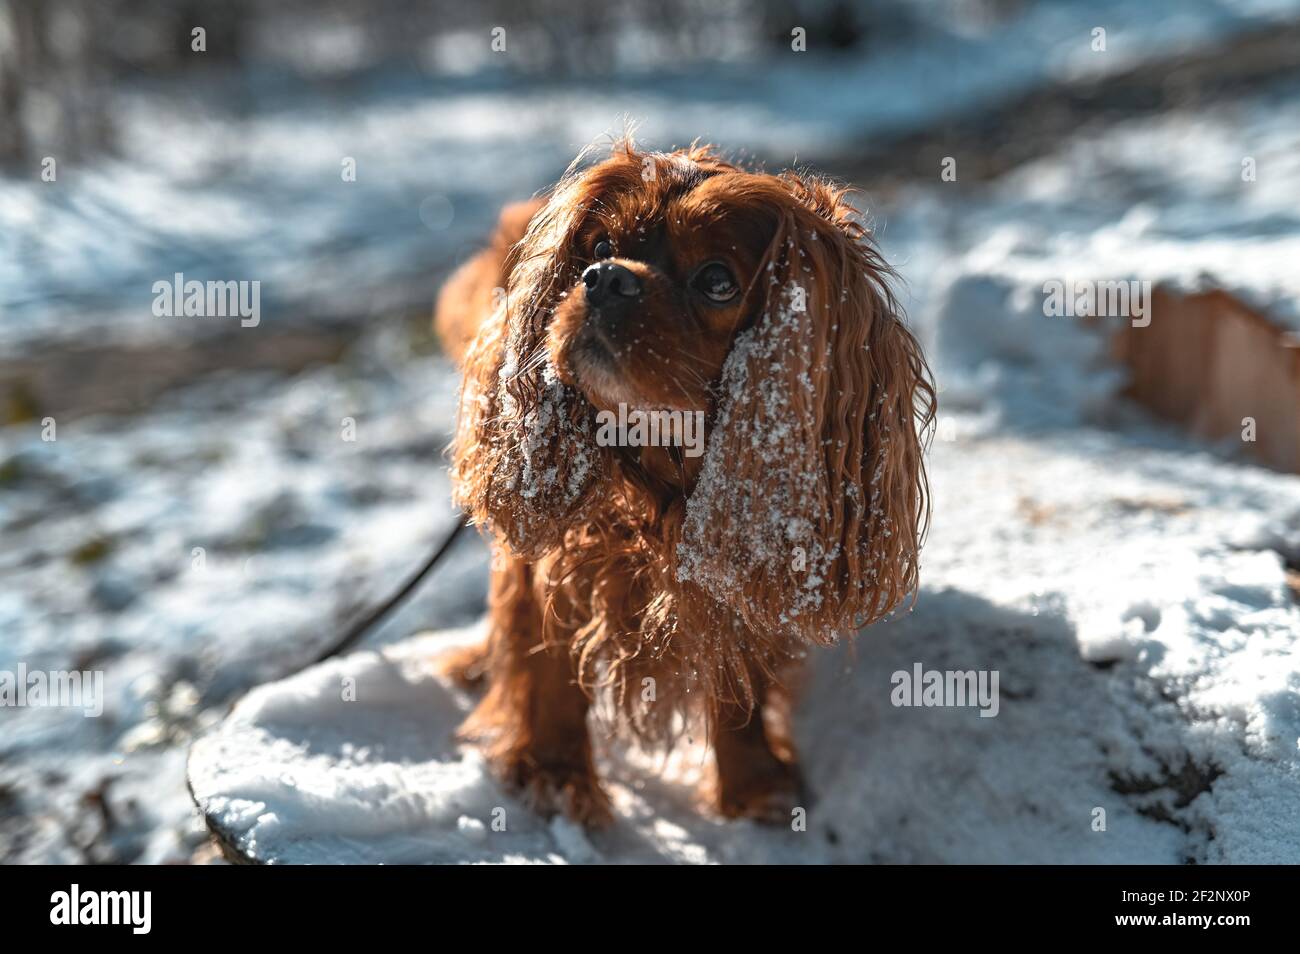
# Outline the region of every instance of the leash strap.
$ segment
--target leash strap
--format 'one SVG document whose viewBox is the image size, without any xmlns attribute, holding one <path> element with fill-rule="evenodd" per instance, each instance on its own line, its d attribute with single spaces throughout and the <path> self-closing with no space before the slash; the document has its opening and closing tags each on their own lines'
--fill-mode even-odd
<svg viewBox="0 0 1300 954">
<path fill-rule="evenodd" d="M 456 525 L 449 531 L 429 557 L 394 593 L 347 629 L 339 639 L 316 656 L 308 665 L 313 665 L 340 654 L 360 641 L 362 637 L 387 616 L 414 591 L 443 558 L 461 533 L 469 529 L 470 525 L 458 516 Z"/>
</svg>

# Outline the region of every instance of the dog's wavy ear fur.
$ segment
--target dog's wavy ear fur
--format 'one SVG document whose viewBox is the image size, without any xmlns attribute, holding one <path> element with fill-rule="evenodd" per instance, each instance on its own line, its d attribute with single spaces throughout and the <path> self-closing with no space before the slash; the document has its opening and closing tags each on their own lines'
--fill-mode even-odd
<svg viewBox="0 0 1300 954">
<path fill-rule="evenodd" d="M 781 633 L 824 643 L 887 615 L 917 586 L 919 547 L 928 523 L 928 488 L 922 455 L 936 408 L 933 385 L 918 343 L 903 323 L 888 283 L 890 273 L 857 220 L 844 190 L 788 172 L 754 187 L 753 201 L 768 204 L 777 224 L 765 264 L 746 293 L 753 296 L 755 323 L 739 334 L 724 367 L 703 465 L 686 507 L 673 557 L 679 586 L 702 589 L 758 633 Z"/>
<path fill-rule="evenodd" d="M 465 356 L 458 428 L 452 449 L 452 480 L 455 502 L 477 523 L 484 525 L 513 551 L 528 558 L 552 549 L 592 503 L 598 487 L 609 478 L 608 452 L 595 442 L 590 407 L 582 396 L 556 379 L 545 348 L 547 322 L 560 297 L 577 279 L 577 263 L 571 250 L 583 216 L 582 185 L 574 166 L 532 218 L 522 240 L 510 251 L 503 271 L 510 277 L 491 316 L 487 318 Z"/>
</svg>

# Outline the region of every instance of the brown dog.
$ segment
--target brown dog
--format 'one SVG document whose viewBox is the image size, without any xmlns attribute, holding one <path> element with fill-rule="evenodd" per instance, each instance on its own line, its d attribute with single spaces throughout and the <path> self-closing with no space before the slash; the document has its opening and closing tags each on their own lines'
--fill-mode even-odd
<svg viewBox="0 0 1300 954">
<path fill-rule="evenodd" d="M 609 820 L 609 805 L 594 773 L 587 713 L 594 702 L 612 724 L 650 742 L 670 739 L 692 718 L 705 720 L 717 762 L 716 805 L 725 815 L 787 821 L 800 795 L 782 679 L 809 644 L 826 644 L 888 614 L 916 587 L 918 550 L 929 512 L 922 443 L 934 416 L 934 393 L 919 345 L 903 324 L 886 281 L 889 275 L 842 190 L 807 175 L 747 173 L 703 146 L 669 154 L 641 152 L 624 141 L 601 163 L 572 168 L 547 199 L 506 208 L 491 246 L 453 275 L 439 297 L 436 327 L 465 372 L 452 472 L 456 500 L 495 541 L 488 644 L 450 664 L 462 679 L 485 673 L 490 685 L 462 732 L 483 742 L 493 768 L 543 814 L 559 811 L 591 825 Z M 672 433 L 616 428 L 618 417 L 656 420 Z M 708 436 L 703 454 L 681 439 L 694 420 Z"/>
</svg>

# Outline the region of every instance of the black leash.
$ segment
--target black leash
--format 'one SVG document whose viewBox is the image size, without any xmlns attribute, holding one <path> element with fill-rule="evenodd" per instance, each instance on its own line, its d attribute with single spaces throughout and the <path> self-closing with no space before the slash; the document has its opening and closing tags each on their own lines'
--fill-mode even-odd
<svg viewBox="0 0 1300 954">
<path fill-rule="evenodd" d="M 458 515 L 456 525 L 450 530 L 423 564 L 394 593 L 347 629 L 339 639 L 314 658 L 308 665 L 314 665 L 343 652 L 357 643 L 362 637 L 387 616 L 412 593 L 449 551 L 455 540 L 471 526 Z"/>
</svg>

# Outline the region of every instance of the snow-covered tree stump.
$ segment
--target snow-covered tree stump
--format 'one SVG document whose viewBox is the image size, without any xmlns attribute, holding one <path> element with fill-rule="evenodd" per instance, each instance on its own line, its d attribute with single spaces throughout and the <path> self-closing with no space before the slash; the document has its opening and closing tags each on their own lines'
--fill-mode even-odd
<svg viewBox="0 0 1300 954">
<path fill-rule="evenodd" d="M 491 861 L 522 859 L 555 860 L 556 837 L 576 839 L 581 854 L 582 833 L 545 824 L 503 793 L 489 777 L 476 751 L 456 745 L 454 731 L 472 704 L 471 697 L 434 672 L 434 660 L 442 652 L 482 638 L 481 627 L 418 636 L 381 652 L 362 652 L 325 662 L 277 683 L 261 686 L 242 699 L 218 729 L 194 744 L 188 767 L 190 789 L 226 859 L 239 863 L 386 863 Z"/>
</svg>

